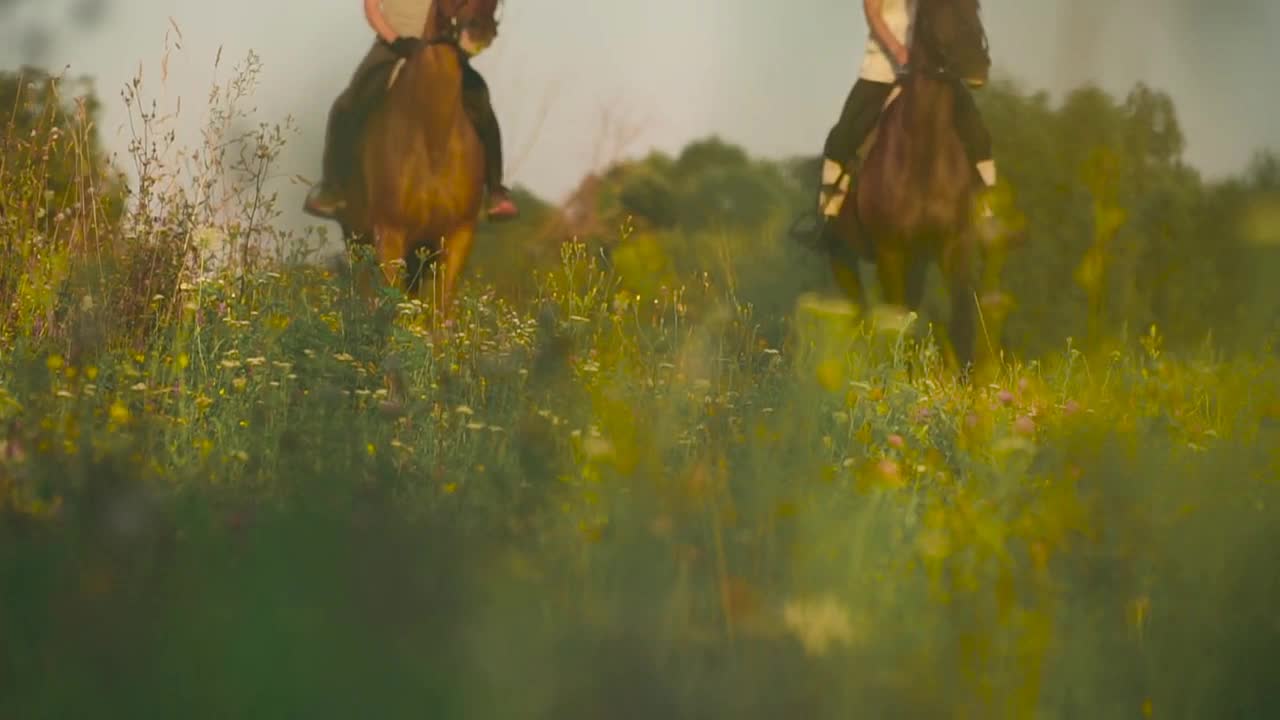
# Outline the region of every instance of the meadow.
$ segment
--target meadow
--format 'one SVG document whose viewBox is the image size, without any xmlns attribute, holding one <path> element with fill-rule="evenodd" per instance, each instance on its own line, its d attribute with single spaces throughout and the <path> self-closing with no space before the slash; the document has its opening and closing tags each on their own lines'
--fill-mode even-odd
<svg viewBox="0 0 1280 720">
<path fill-rule="evenodd" d="M 127 89 L 141 129 L 131 157 L 140 178 L 128 188 L 99 161 L 86 114 L 47 103 L 19 133 L 11 121 L 0 168 L 0 425 L 0 717 L 997 718 L 1263 717 L 1280 702 L 1274 671 L 1280 646 L 1280 358 L 1268 336 L 1227 352 L 1209 341 L 1170 349 L 1162 327 L 1080 340 L 1061 335 L 1056 349 L 1027 360 L 989 345 L 984 370 L 972 384 L 958 383 L 921 317 L 908 328 L 866 316 L 814 289 L 768 304 L 749 299 L 768 283 L 684 269 L 649 287 L 582 240 L 556 242 L 514 295 L 486 278 L 483 252 L 452 327 L 441 327 L 429 305 L 388 290 L 370 307 L 342 269 L 292 254 L 264 181 L 288 134 L 267 126 L 241 132 L 234 104 L 248 88 L 231 82 L 213 96 L 208 135 L 195 151 L 170 152 L 160 115 Z M 787 241 L 767 233 L 723 240 L 739 257 L 790 258 Z M 384 377 L 403 377 L 411 399 L 390 403 Z"/>
</svg>

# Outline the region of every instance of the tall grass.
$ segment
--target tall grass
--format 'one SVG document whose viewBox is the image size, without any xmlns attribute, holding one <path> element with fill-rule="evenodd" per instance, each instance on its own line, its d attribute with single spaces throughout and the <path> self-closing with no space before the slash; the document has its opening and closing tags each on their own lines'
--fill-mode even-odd
<svg viewBox="0 0 1280 720">
<path fill-rule="evenodd" d="M 1280 543 L 1280 371 L 1275 357 L 1167 356 L 1156 328 L 1118 350 L 1074 347 L 1039 363 L 997 362 L 982 385 L 958 385 L 928 338 L 863 320 L 845 306 L 807 297 L 788 312 L 784 335 L 764 334 L 748 287 L 716 285 L 709 273 L 679 275 L 644 292 L 577 242 L 563 244 L 556 266 L 534 270 L 532 299 L 515 307 L 481 284 L 467 289 L 456 326 L 440 328 L 430 307 L 388 292 L 372 312 L 345 275 L 255 250 L 282 246 L 266 182 L 285 133 L 253 130 L 245 157 L 208 138 L 194 167 L 164 163 L 151 111 L 138 111 L 137 189 L 114 216 L 85 193 L 41 209 L 41 136 L 6 139 L 1 421 L 8 430 L 0 458 L 0 717 L 874 717 L 1259 717 L 1280 698 L 1266 680 L 1280 639 L 1273 568 Z M 382 380 L 389 370 L 407 379 L 410 402 L 389 403 Z M 211 127 L 229 126 L 236 83 L 215 99 Z"/>
</svg>

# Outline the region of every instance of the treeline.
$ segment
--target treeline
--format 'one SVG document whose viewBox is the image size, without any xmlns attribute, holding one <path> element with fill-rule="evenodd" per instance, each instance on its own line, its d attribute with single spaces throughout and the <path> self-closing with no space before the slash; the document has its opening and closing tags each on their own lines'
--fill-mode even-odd
<svg viewBox="0 0 1280 720">
<path fill-rule="evenodd" d="M 1140 84 L 1121 99 L 1093 87 L 1080 88 L 1055 105 L 1045 93 L 1028 93 L 1008 82 L 979 91 L 978 99 L 993 134 L 1007 201 L 1000 218 L 1016 232 L 996 262 L 997 279 L 983 300 L 1008 312 L 995 326 L 1005 349 L 1027 357 L 1062 351 L 1069 336 L 1078 343 L 1138 335 L 1157 324 L 1168 348 L 1196 348 L 1209 339 L 1218 348 L 1257 348 L 1280 333 L 1280 156 L 1264 151 L 1235 178 L 1209 182 L 1184 160 L 1184 137 L 1169 96 Z M 473 262 L 474 271 L 505 293 L 520 296 L 531 286 L 529 269 L 558 262 L 560 242 L 572 237 L 586 241 L 639 293 L 715 284 L 740 304 L 752 304 L 762 322 L 782 323 L 799 293 L 828 286 L 825 262 L 788 238 L 787 225 L 814 203 L 818 157 L 763 160 L 714 137 L 692 142 L 675 157 L 661 152 L 622 162 L 584 178 L 578 190 L 560 207 L 519 190 L 525 217 L 514 224 L 484 227 Z M 69 208 L 98 207 L 91 222 L 76 225 L 101 236 L 105 225 L 119 220 L 124 193 L 92 127 L 99 105 L 91 89 L 57 93 L 49 76 L 31 69 L 0 75 L 0 117 L 6 125 L 0 155 L 5 181 L 0 197 L 5 263 L 0 269 L 0 301 L 31 290 L 23 275 L 30 266 L 29 242 L 50 242 Z"/>
</svg>

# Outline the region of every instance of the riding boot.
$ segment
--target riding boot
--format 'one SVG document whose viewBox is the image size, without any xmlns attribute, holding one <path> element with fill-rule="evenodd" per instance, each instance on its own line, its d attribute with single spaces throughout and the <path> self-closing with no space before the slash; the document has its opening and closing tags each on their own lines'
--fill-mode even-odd
<svg viewBox="0 0 1280 720">
<path fill-rule="evenodd" d="M 323 176 L 310 191 L 304 203 L 304 211 L 319 218 L 332 219 L 346 206 L 345 199 L 341 197 L 338 186 L 351 170 L 354 161 L 353 156 L 355 137 L 362 122 L 378 99 L 383 96 L 391 69 L 398 58 L 386 43 L 375 40 L 353 73 L 347 87 L 335 100 L 328 116 L 322 159 Z"/>
<path fill-rule="evenodd" d="M 848 169 L 836 161 L 829 158 L 824 158 L 823 162 L 821 182 L 819 193 L 819 209 L 826 221 L 830 221 L 839 215 L 851 187 L 852 169 Z"/>
<path fill-rule="evenodd" d="M 463 63 L 463 106 L 483 145 L 485 157 L 485 178 L 490 202 L 486 214 L 492 220 L 504 220 L 516 217 L 519 211 L 503 182 L 503 159 L 501 134 L 496 115 L 493 109 L 487 84 L 482 77 L 467 61 Z"/>
<path fill-rule="evenodd" d="M 311 215 L 325 219 L 334 219 L 345 206 L 345 201 L 338 193 L 334 185 L 339 173 L 338 168 L 344 164 L 340 155 L 347 144 L 345 140 L 345 113 L 341 103 L 335 103 L 330 113 L 325 138 L 322 159 L 323 176 L 311 189 L 304 203 L 304 211 Z"/>
</svg>

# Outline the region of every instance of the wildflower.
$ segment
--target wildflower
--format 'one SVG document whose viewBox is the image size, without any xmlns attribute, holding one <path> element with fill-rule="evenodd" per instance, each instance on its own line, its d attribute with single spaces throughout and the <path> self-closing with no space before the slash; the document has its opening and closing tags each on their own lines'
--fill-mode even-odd
<svg viewBox="0 0 1280 720">
<path fill-rule="evenodd" d="M 109 411 L 109 416 L 111 421 L 116 424 L 126 424 L 130 419 L 131 415 L 128 407 L 121 402 L 117 401 L 110 406 Z"/>
<path fill-rule="evenodd" d="M 242 391 L 246 389 L 247 383 L 247 379 L 243 377 L 237 377 L 232 380 L 232 384 L 233 388 L 237 391 Z"/>
<path fill-rule="evenodd" d="M 787 602 L 783 611 L 784 624 L 799 640 L 808 654 L 812 656 L 823 656 L 831 646 L 837 643 L 847 645 L 853 642 L 853 629 L 850 623 L 847 610 L 833 597 L 828 595 L 814 601 L 794 600 Z"/>
<path fill-rule="evenodd" d="M 892 447 L 899 450 L 905 447 L 905 440 L 900 434 L 891 434 L 888 438 L 888 444 Z"/>
<path fill-rule="evenodd" d="M 224 368 L 229 370 L 241 368 L 242 364 L 240 361 L 233 359 L 229 358 L 221 361 L 220 365 Z"/>
<path fill-rule="evenodd" d="M 1014 431 L 1020 435 L 1027 436 L 1035 435 L 1036 429 L 1036 425 L 1033 419 L 1024 415 L 1017 418 L 1014 423 Z"/>
<path fill-rule="evenodd" d="M 903 484 L 902 470 L 898 463 L 887 458 L 880 461 L 876 466 L 876 472 L 882 481 L 890 486 L 899 487 Z"/>
<path fill-rule="evenodd" d="M 464 405 L 461 405 L 456 408 L 455 412 L 460 415 L 469 416 L 474 415 L 474 411 L 468 406 Z"/>
<path fill-rule="evenodd" d="M 266 364 L 266 357 L 254 357 L 244 360 L 246 366 L 253 367 L 259 367 Z"/>
<path fill-rule="evenodd" d="M 593 436 L 586 439 L 583 444 L 583 451 L 588 460 L 599 461 L 605 460 L 613 456 L 615 450 L 613 445 L 608 440 Z"/>
<path fill-rule="evenodd" d="M 1001 389 L 997 396 L 999 402 L 1006 407 L 1011 405 L 1015 399 L 1013 394 L 1007 390 Z"/>
<path fill-rule="evenodd" d="M 63 368 L 64 362 L 60 356 L 56 355 L 52 355 L 47 358 L 46 363 L 48 369 L 55 372 Z"/>
<path fill-rule="evenodd" d="M 131 390 L 138 392 L 144 392 L 148 389 L 145 382 L 139 382 L 132 386 Z"/>
</svg>

